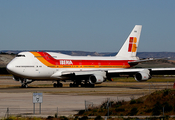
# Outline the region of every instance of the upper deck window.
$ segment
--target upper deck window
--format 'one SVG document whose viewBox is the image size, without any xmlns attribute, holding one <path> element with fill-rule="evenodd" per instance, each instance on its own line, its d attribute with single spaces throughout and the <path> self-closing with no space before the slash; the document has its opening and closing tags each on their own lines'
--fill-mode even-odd
<svg viewBox="0 0 175 120">
<path fill-rule="evenodd" d="M 20 54 L 16 55 L 16 57 L 25 57 L 25 55 L 21 55 Z"/>
</svg>

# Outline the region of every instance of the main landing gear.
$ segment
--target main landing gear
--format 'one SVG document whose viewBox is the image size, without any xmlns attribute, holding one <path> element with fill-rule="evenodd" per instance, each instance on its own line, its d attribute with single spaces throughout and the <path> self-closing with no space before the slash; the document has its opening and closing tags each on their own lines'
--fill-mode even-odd
<svg viewBox="0 0 175 120">
<path fill-rule="evenodd" d="M 95 87 L 95 84 L 92 84 L 86 81 L 85 80 L 82 84 L 82 82 L 74 81 L 72 84 L 71 82 L 69 86 L 72 87 L 79 87 L 79 85 L 82 87 Z"/>
<path fill-rule="evenodd" d="M 73 81 L 73 83 L 71 83 L 70 82 L 69 87 L 80 87 L 78 86 L 83 87 L 95 87 L 95 84 L 92 84 L 86 80 L 87 81 L 82 80 L 84 81 Z M 57 83 L 55 83 L 54 82 L 53 87 L 57 88 L 55 87 L 63 87 L 63 84 L 59 82 L 61 81 L 57 81 Z"/>
<path fill-rule="evenodd" d="M 58 81 L 56 82 L 58 83 L 54 83 L 53 86 L 54 87 L 63 87 L 63 84 Z"/>
</svg>

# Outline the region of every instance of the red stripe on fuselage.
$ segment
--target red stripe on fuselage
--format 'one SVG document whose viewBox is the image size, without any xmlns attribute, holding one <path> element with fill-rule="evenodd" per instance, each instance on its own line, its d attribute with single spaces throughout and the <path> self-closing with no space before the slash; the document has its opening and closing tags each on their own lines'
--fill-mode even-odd
<svg viewBox="0 0 175 120">
<path fill-rule="evenodd" d="M 128 60 L 79 60 L 63 59 L 56 59 L 54 58 L 49 54 L 45 52 L 38 52 L 41 56 L 42 57 L 47 61 L 52 64 L 55 65 L 62 65 L 60 61 L 65 61 L 63 60 L 70 61 L 74 64 L 71 65 L 109 65 L 107 66 L 112 65 L 117 65 L 122 66 L 122 65 L 126 66 L 124 65 L 129 66 L 127 65 L 131 66 L 128 64 Z M 63 64 L 66 65 L 68 64 Z"/>
</svg>

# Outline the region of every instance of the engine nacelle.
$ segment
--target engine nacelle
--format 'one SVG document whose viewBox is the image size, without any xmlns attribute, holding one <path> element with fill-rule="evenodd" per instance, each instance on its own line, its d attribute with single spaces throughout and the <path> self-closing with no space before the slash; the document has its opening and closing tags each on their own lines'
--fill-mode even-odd
<svg viewBox="0 0 175 120">
<path fill-rule="evenodd" d="M 136 73 L 134 77 L 136 81 L 143 82 L 141 81 L 146 81 L 151 78 L 150 71 L 147 69 L 144 70 L 140 72 Z"/>
<path fill-rule="evenodd" d="M 105 81 L 106 79 L 106 72 L 104 71 L 98 71 L 94 72 L 91 76 L 90 74 L 89 80 L 89 83 L 92 84 L 99 84 Z"/>
<path fill-rule="evenodd" d="M 89 82 L 92 84 L 98 84 L 103 82 L 104 80 L 103 76 L 97 75 L 91 75 L 89 78 Z"/>
<path fill-rule="evenodd" d="M 89 78 L 89 82 L 92 84 L 99 84 L 103 82 L 105 80 L 103 76 L 99 75 L 91 75 Z"/>
</svg>

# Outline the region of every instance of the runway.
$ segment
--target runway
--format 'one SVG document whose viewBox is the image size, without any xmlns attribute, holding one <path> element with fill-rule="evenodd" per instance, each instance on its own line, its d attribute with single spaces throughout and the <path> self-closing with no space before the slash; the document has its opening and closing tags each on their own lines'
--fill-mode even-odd
<svg viewBox="0 0 175 120">
<path fill-rule="evenodd" d="M 123 100 L 128 101 L 134 98 L 135 99 L 139 97 L 150 93 L 156 90 L 167 88 L 172 88 L 173 84 L 174 83 L 144 83 L 134 82 L 130 83 L 114 82 L 106 82 L 96 86 L 95 88 L 80 88 L 82 87 L 74 88 L 69 88 L 67 83 L 63 83 L 63 88 L 53 88 L 52 86 L 52 82 L 43 82 L 41 81 L 32 83 L 29 87 L 30 88 L 20 88 L 20 83 L 16 81 L 13 80 L 12 77 L 0 77 L 0 117 L 4 117 L 7 111 L 7 108 L 9 108 L 9 112 L 12 114 L 33 115 L 33 93 L 37 92 L 38 93 L 43 93 L 43 102 L 41 105 L 41 114 L 39 114 L 39 104 L 36 104 L 36 110 L 35 115 L 43 116 L 54 115 L 58 110 L 58 115 L 63 115 L 67 116 L 75 114 L 80 110 L 84 110 L 85 108 L 85 102 L 89 104 L 94 106 L 98 106 L 109 98 L 111 100 L 117 101 L 121 101 Z M 51 85 L 46 85 L 46 84 L 50 84 Z"/>
</svg>

